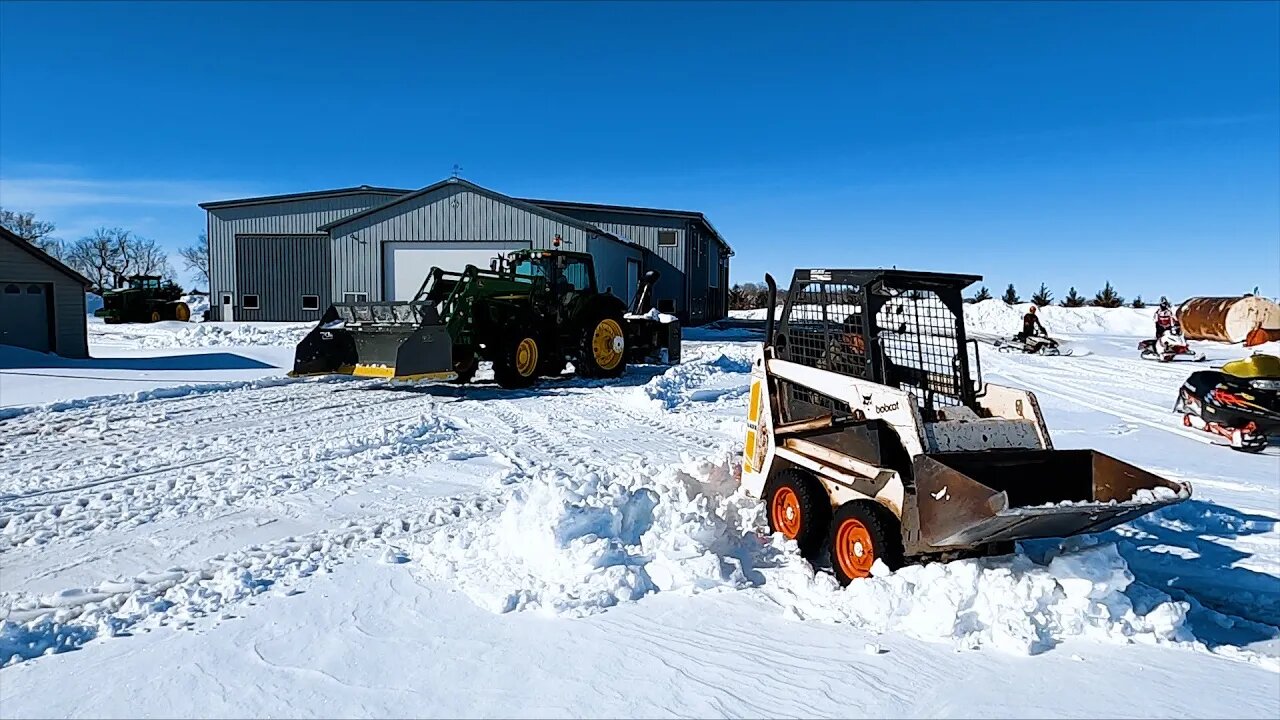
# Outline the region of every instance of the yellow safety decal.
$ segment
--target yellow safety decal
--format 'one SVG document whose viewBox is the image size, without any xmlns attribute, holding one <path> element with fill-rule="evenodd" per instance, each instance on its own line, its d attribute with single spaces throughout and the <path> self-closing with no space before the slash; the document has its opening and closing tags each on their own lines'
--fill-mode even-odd
<svg viewBox="0 0 1280 720">
<path fill-rule="evenodd" d="M 757 423 L 760 409 L 760 381 L 753 381 L 751 385 L 750 391 L 748 415 L 748 423 Z"/>
<path fill-rule="evenodd" d="M 747 430 L 744 451 L 744 472 L 754 472 L 754 461 L 756 438 L 756 430 L 752 428 Z"/>
</svg>

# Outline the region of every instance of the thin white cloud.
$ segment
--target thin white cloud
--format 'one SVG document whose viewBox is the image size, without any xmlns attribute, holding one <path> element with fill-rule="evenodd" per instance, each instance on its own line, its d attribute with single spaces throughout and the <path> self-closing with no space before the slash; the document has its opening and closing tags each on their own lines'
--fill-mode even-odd
<svg viewBox="0 0 1280 720">
<path fill-rule="evenodd" d="M 63 209 L 114 206 L 149 206 L 194 207 L 201 202 L 246 195 L 243 188 L 235 188 L 229 184 L 187 180 L 152 180 L 94 179 L 63 177 L 0 177 L 0 206 L 39 213 Z"/>
</svg>

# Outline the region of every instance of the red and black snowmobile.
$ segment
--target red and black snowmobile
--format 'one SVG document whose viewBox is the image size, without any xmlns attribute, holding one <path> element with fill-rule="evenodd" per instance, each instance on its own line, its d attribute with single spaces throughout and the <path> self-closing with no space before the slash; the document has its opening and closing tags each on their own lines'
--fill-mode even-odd
<svg viewBox="0 0 1280 720">
<path fill-rule="evenodd" d="M 1271 439 L 1280 436 L 1280 356 L 1257 354 L 1248 358 L 1225 363 L 1221 369 L 1194 372 L 1182 385 L 1174 410 L 1183 413 L 1183 425 L 1215 434 L 1227 439 L 1233 449 L 1248 452 L 1258 452 L 1266 448 Z"/>
<path fill-rule="evenodd" d="M 1192 349 L 1182 333 L 1181 328 L 1176 325 L 1165 331 L 1158 339 L 1148 339 L 1140 341 L 1137 346 L 1142 359 L 1166 362 L 1178 361 L 1193 362 L 1200 362 L 1206 359 L 1205 355 Z"/>
</svg>

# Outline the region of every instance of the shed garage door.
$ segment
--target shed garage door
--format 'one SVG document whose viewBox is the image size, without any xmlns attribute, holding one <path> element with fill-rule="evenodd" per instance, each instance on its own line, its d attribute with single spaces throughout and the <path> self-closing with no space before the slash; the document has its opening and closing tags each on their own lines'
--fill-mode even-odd
<svg viewBox="0 0 1280 720">
<path fill-rule="evenodd" d="M 530 242 L 389 242 L 383 244 L 383 282 L 384 300 L 411 300 L 432 267 L 440 267 L 452 271 L 461 271 L 469 264 L 485 269 L 489 268 L 490 262 L 497 254 L 530 247 Z"/>
<path fill-rule="evenodd" d="M 50 342 L 52 331 L 49 307 L 51 286 L 40 283 L 21 283 L 0 281 L 0 344 L 22 347 L 46 353 L 52 349 Z"/>
</svg>

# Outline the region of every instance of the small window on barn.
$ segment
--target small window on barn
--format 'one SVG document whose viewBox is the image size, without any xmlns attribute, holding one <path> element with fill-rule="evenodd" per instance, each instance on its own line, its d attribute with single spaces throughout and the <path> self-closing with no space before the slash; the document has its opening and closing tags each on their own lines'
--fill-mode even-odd
<svg viewBox="0 0 1280 720">
<path fill-rule="evenodd" d="M 320 310 L 320 304 L 318 295 L 302 295 L 302 310 Z"/>
<path fill-rule="evenodd" d="M 38 295 L 43 293 L 41 286 L 37 285 L 29 285 L 26 292 L 29 294 L 34 294 Z"/>
<path fill-rule="evenodd" d="M 343 296 L 343 302 L 347 303 L 360 302 L 367 302 L 367 293 L 359 292 L 345 292 Z"/>
<path fill-rule="evenodd" d="M 677 232 L 673 230 L 660 230 L 658 233 L 658 245 L 661 247 L 672 247 L 677 245 Z"/>
<path fill-rule="evenodd" d="M 21 289 L 18 285 L 14 284 L 9 284 L 5 286 L 4 292 L 7 294 L 21 294 Z"/>
<path fill-rule="evenodd" d="M 233 298 L 231 294 L 223 294 L 221 304 L 224 305 L 231 305 L 233 302 Z"/>
<path fill-rule="evenodd" d="M 255 310 L 259 309 L 259 296 L 255 294 L 247 294 L 243 296 L 242 303 L 242 309 L 249 310 Z"/>
</svg>

